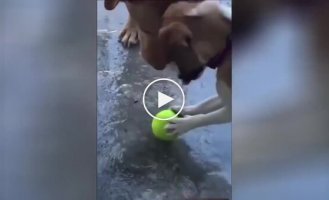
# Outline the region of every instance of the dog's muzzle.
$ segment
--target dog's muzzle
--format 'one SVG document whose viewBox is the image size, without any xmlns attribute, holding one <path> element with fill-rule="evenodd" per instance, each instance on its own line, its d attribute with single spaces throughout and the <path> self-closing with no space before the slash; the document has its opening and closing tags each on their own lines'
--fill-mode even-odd
<svg viewBox="0 0 329 200">
<path fill-rule="evenodd" d="M 198 68 L 198 69 L 188 73 L 179 73 L 178 78 L 182 80 L 183 84 L 186 85 L 190 83 L 192 81 L 198 79 L 201 75 L 205 68 L 205 66 L 202 66 Z"/>
</svg>

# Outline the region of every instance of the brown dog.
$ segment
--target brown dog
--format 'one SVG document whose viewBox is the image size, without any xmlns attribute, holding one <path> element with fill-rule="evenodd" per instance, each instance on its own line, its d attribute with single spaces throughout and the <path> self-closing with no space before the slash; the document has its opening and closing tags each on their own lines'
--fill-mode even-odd
<svg viewBox="0 0 329 200">
<path fill-rule="evenodd" d="M 161 15 L 168 6 L 173 2 L 178 0 L 163 0 L 159 1 L 145 0 L 105 0 L 105 8 L 108 10 L 113 10 L 117 5 L 120 1 L 125 3 L 128 10 L 130 14 L 128 21 L 120 35 L 120 41 L 126 46 L 134 45 L 138 43 L 140 39 L 140 34 L 139 28 L 142 27 L 146 28 L 145 31 L 155 31 L 155 28 L 159 29 L 160 23 Z"/>
<path fill-rule="evenodd" d="M 141 53 L 144 59 L 151 65 L 155 68 L 161 70 L 166 66 L 167 62 L 166 58 L 164 58 L 165 52 L 164 52 L 158 36 L 158 33 L 162 25 L 162 16 L 169 5 L 178 1 L 176 0 L 163 0 L 159 1 L 147 0 L 125 0 L 124 2 L 130 14 L 129 19 L 124 29 L 121 34 L 121 41 L 126 44 L 132 44 L 134 40 L 135 35 L 139 39 L 140 43 Z M 113 10 L 120 1 L 121 0 L 105 0 L 105 8 L 108 10 Z"/>
<path fill-rule="evenodd" d="M 169 61 L 176 63 L 179 70 L 179 78 L 186 84 L 198 78 L 207 66 L 217 70 L 217 89 L 218 95 L 196 105 L 184 107 L 182 114 L 186 117 L 172 120 L 167 127 L 168 131 L 174 134 L 181 134 L 198 127 L 231 121 L 231 26 L 231 13 L 230 9 L 221 5 L 216 1 L 211 1 L 193 2 L 180 2 L 171 4 L 167 9 L 163 16 L 163 23 L 159 33 L 159 37 L 167 54 L 166 56 Z"/>
<path fill-rule="evenodd" d="M 186 84 L 198 78 L 205 68 L 207 66 L 217 69 L 217 77 L 218 81 L 217 88 L 221 93 L 222 99 L 219 95 L 204 102 L 196 106 L 185 107 L 182 114 L 191 115 L 171 122 L 167 128 L 172 134 L 184 133 L 194 128 L 211 124 L 227 122 L 231 120 L 231 56 L 230 41 L 231 27 L 230 20 L 231 12 L 219 5 L 219 1 L 201 1 L 187 2 L 189 1 L 178 2 L 174 0 L 152 1 L 145 0 L 133 1 L 125 1 L 131 17 L 137 24 L 141 48 L 141 54 L 146 61 L 155 68 L 162 70 L 168 63 L 175 62 L 179 71 L 179 78 Z M 105 0 L 105 7 L 112 10 L 120 0 Z M 218 78 L 221 73 L 221 79 Z"/>
</svg>

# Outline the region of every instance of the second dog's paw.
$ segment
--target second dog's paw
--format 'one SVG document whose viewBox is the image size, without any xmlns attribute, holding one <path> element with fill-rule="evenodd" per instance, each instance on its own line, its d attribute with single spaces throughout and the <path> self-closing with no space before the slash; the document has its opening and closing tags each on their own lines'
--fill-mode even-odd
<svg viewBox="0 0 329 200">
<path fill-rule="evenodd" d="M 125 46 L 129 48 L 131 46 L 138 44 L 138 31 L 135 29 L 127 28 L 127 27 L 121 32 L 120 37 L 120 42 Z"/>
<path fill-rule="evenodd" d="M 133 45 L 139 44 L 138 43 L 139 41 L 138 28 L 134 21 L 133 22 L 130 18 L 125 27 L 122 31 L 119 37 L 119 40 L 124 46 L 129 47 Z"/>
</svg>

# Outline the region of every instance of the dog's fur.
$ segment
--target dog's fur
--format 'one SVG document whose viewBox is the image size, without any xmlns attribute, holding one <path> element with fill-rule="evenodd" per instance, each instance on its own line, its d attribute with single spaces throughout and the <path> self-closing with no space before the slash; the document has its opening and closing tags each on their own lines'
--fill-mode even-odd
<svg viewBox="0 0 329 200">
<path fill-rule="evenodd" d="M 197 79 L 205 68 L 208 61 L 217 55 L 222 53 L 228 44 L 227 43 L 231 33 L 231 24 L 230 26 L 231 14 L 230 10 L 223 7 L 216 1 L 177 2 L 174 0 L 165 0 L 161 1 L 125 1 L 131 17 L 135 21 L 138 28 L 142 55 L 145 60 L 156 69 L 164 69 L 169 63 L 174 62 L 177 66 L 179 70 L 179 78 L 186 84 L 193 80 Z M 185 133 L 194 128 L 214 124 L 227 122 L 231 121 L 231 54 L 229 53 L 223 59 L 222 63 L 217 69 L 217 89 L 218 95 L 194 106 L 188 106 L 183 109 L 184 118 L 173 119 L 166 129 L 173 134 L 180 134 Z M 119 0 L 105 0 L 106 9 L 113 9 Z"/>
</svg>

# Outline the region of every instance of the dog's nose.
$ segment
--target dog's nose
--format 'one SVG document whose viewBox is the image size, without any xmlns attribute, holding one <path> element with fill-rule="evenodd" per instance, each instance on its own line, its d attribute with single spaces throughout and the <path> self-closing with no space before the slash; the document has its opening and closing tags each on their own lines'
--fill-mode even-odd
<svg viewBox="0 0 329 200">
<path fill-rule="evenodd" d="M 187 80 L 184 81 L 183 79 L 182 83 L 183 85 L 187 85 L 192 81 L 185 81 Z"/>
<path fill-rule="evenodd" d="M 104 6 L 106 10 L 112 10 L 116 7 L 119 2 L 119 0 L 105 0 L 104 2 Z"/>
<path fill-rule="evenodd" d="M 178 80 L 179 78 L 181 80 L 183 85 L 188 85 L 192 80 L 182 76 L 182 74 L 179 74 L 178 76 Z"/>
</svg>

